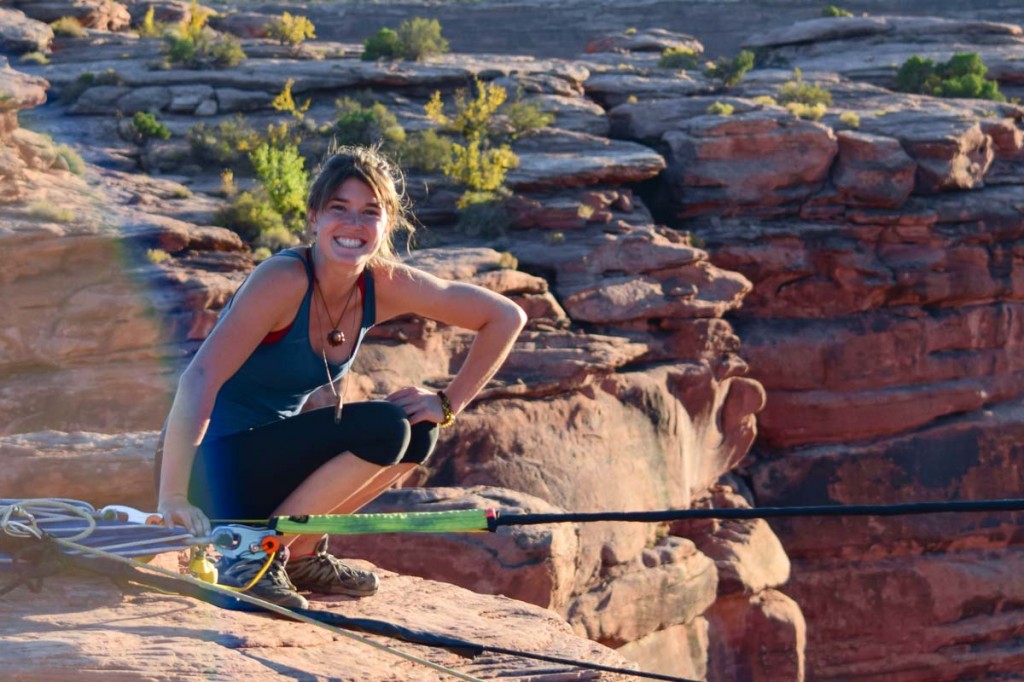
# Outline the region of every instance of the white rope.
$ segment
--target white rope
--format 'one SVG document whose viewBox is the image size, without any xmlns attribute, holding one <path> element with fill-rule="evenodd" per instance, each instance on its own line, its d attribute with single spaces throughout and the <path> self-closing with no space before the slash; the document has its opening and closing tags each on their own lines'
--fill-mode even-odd
<svg viewBox="0 0 1024 682">
<path fill-rule="evenodd" d="M 38 525 L 41 521 L 65 520 L 69 518 L 82 519 L 87 523 L 81 531 L 65 539 L 72 542 L 89 537 L 96 527 L 96 520 L 93 515 L 94 511 L 90 506 L 63 500 L 38 498 L 21 500 L 11 504 L 0 505 L 0 527 L 6 534 L 15 537 L 42 539 L 44 532 Z"/>
</svg>

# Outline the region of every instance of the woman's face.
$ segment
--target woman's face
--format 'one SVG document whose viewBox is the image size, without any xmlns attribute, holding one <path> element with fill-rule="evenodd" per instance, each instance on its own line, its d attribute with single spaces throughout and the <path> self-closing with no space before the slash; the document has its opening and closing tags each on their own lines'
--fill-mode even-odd
<svg viewBox="0 0 1024 682">
<path fill-rule="evenodd" d="M 328 199 L 319 213 L 308 215 L 318 250 L 329 261 L 364 266 L 378 251 L 386 235 L 389 217 L 370 186 L 360 179 L 352 177 L 340 184 Z"/>
</svg>

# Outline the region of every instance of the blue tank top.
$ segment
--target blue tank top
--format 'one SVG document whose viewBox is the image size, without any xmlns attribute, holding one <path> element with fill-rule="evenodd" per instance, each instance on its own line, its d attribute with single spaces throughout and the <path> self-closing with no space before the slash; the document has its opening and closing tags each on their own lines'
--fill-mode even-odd
<svg viewBox="0 0 1024 682">
<path fill-rule="evenodd" d="M 284 336 L 275 342 L 261 344 L 230 379 L 222 386 L 217 396 L 204 442 L 298 414 L 310 395 L 328 382 L 323 357 L 312 350 L 309 335 L 309 318 L 313 289 L 313 271 L 303 251 L 286 250 L 272 256 L 296 258 L 304 263 L 308 279 L 306 292 L 291 327 Z M 372 273 L 366 268 L 363 275 L 364 288 L 362 317 L 358 337 L 349 358 L 342 364 L 328 363 L 333 381 L 337 380 L 348 371 L 366 334 L 375 323 L 375 300 Z M 220 314 L 218 324 L 226 317 L 231 307 L 231 301 Z"/>
</svg>

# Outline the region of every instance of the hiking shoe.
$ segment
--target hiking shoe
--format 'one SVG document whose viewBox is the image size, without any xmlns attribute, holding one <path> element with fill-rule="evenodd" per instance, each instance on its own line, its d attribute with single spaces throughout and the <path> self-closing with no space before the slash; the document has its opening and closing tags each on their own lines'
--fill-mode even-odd
<svg viewBox="0 0 1024 682">
<path fill-rule="evenodd" d="M 244 592 L 285 608 L 308 608 L 308 601 L 297 592 L 295 585 L 291 582 L 285 569 L 285 563 L 287 559 L 287 549 L 282 549 L 273 559 L 268 569 L 252 587 Z M 241 558 L 231 559 L 224 557 L 217 563 L 219 584 L 240 588 L 247 586 L 264 566 L 267 560 L 265 556 L 261 558 Z"/>
<path fill-rule="evenodd" d="M 357 569 L 349 566 L 327 552 L 328 535 L 324 535 L 317 544 L 313 554 L 292 559 L 288 566 L 288 575 L 298 589 L 323 594 L 337 594 L 360 597 L 373 595 L 378 591 L 379 580 L 376 574 L 370 571 Z"/>
</svg>

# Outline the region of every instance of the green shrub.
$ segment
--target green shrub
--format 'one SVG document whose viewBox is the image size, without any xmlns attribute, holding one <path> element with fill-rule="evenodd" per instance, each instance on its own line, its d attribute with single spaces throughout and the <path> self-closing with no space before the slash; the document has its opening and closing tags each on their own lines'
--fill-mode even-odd
<svg viewBox="0 0 1024 682">
<path fill-rule="evenodd" d="M 830 92 L 822 87 L 804 83 L 801 69 L 794 69 L 794 80 L 783 83 L 778 92 L 778 102 L 784 105 L 795 103 L 813 106 L 820 104 L 826 106 L 833 104 Z"/>
<path fill-rule="evenodd" d="M 389 28 L 381 28 L 377 33 L 364 41 L 364 49 L 360 59 L 367 61 L 373 61 L 379 59 L 397 59 L 401 57 L 403 52 L 402 42 L 397 33 Z"/>
<path fill-rule="evenodd" d="M 452 158 L 443 168 L 444 173 L 449 177 L 472 190 L 485 192 L 498 190 L 503 184 L 507 171 L 519 165 L 519 158 L 506 144 L 499 147 L 483 148 L 480 140 L 471 140 L 465 145 L 454 143 L 452 149 Z"/>
<path fill-rule="evenodd" d="M 300 121 L 304 119 L 306 113 L 311 105 L 311 99 L 307 98 L 302 105 L 296 105 L 295 101 L 292 94 L 292 87 L 294 84 L 294 79 L 289 78 L 286 83 L 284 88 L 275 98 L 272 102 L 272 107 L 276 110 L 288 113 L 295 119 Z"/>
<path fill-rule="evenodd" d="M 859 115 L 853 112 L 845 112 L 840 115 L 840 122 L 847 127 L 857 129 L 860 125 L 860 119 Z"/>
<path fill-rule="evenodd" d="M 459 213 L 456 229 L 468 236 L 496 237 L 504 234 L 511 223 L 507 202 L 511 195 L 508 191 L 466 191 L 457 202 Z"/>
<path fill-rule="evenodd" d="M 150 263 L 157 265 L 166 261 L 171 258 L 170 254 L 165 250 L 157 248 L 152 248 L 146 250 L 146 256 Z"/>
<path fill-rule="evenodd" d="M 255 246 L 268 249 L 271 253 L 275 253 L 283 249 L 297 245 L 300 241 L 298 236 L 286 228 L 282 226 L 268 228 L 261 231 L 254 241 Z"/>
<path fill-rule="evenodd" d="M 294 48 L 298 46 L 307 39 L 315 39 L 315 27 L 309 19 L 303 16 L 294 16 L 285 11 L 280 17 L 271 18 L 266 27 L 268 37 L 277 41 L 282 45 L 288 45 Z"/>
<path fill-rule="evenodd" d="M 823 103 L 808 104 L 801 102 L 790 102 L 784 106 L 795 115 L 802 119 L 815 120 L 821 119 L 827 111 L 827 106 Z"/>
<path fill-rule="evenodd" d="M 733 114 L 735 109 L 733 105 L 717 101 L 707 108 L 706 113 L 713 115 L 729 116 Z"/>
<path fill-rule="evenodd" d="M 126 81 L 124 75 L 112 68 L 109 68 L 101 73 L 96 75 L 92 80 L 92 84 L 99 85 L 123 86 Z"/>
<path fill-rule="evenodd" d="M 698 68 L 699 64 L 699 56 L 691 49 L 683 47 L 676 48 L 666 48 L 662 53 L 658 63 L 658 67 L 665 68 L 691 70 Z"/>
<path fill-rule="evenodd" d="M 767 95 L 753 97 L 753 101 L 759 104 L 766 106 L 777 106 L 778 102 L 772 97 Z"/>
<path fill-rule="evenodd" d="M 430 19 L 415 17 L 402 22 L 397 31 L 398 37 L 402 46 L 402 55 L 405 59 L 419 61 L 429 57 L 446 53 L 450 50 L 448 43 L 441 35 L 441 26 L 437 19 Z"/>
<path fill-rule="evenodd" d="M 159 122 L 154 114 L 145 112 L 136 112 L 132 119 L 132 125 L 136 133 L 143 141 L 153 138 L 165 140 L 171 138 L 171 132 L 165 125 Z"/>
<path fill-rule="evenodd" d="M 288 231 L 280 213 L 276 211 L 265 190 L 261 187 L 251 192 L 243 192 L 235 196 L 229 204 L 214 215 L 214 223 L 234 231 L 244 240 L 250 243 L 254 242 L 262 233 L 277 230 Z"/>
<path fill-rule="evenodd" d="M 45 65 L 50 63 L 47 56 L 41 52 L 37 51 L 22 54 L 18 61 L 23 64 Z"/>
<path fill-rule="evenodd" d="M 448 138 L 438 134 L 435 130 L 429 129 L 415 133 L 408 137 L 406 143 L 402 146 L 398 156 L 403 165 L 429 172 L 440 172 L 451 161 L 453 142 Z"/>
<path fill-rule="evenodd" d="M 86 34 L 85 29 L 77 19 L 69 16 L 64 16 L 50 23 L 50 26 L 56 36 L 70 37 L 75 38 L 83 38 Z"/>
<path fill-rule="evenodd" d="M 204 123 L 195 124 L 188 132 L 186 137 L 191 147 L 193 156 L 197 163 L 224 166 L 238 166 L 247 160 L 248 156 L 262 141 L 260 136 L 239 113 L 234 118 L 222 120 L 213 128 Z"/>
<path fill-rule="evenodd" d="M 28 215 L 33 219 L 46 222 L 65 223 L 70 223 L 74 221 L 75 217 L 75 212 L 70 209 L 62 208 L 46 201 L 39 201 L 30 205 L 28 211 Z"/>
<path fill-rule="evenodd" d="M 155 5 L 150 5 L 145 13 L 142 21 L 136 29 L 136 33 L 141 37 L 160 37 L 166 30 L 166 26 L 155 21 Z"/>
<path fill-rule="evenodd" d="M 405 131 L 399 123 L 396 116 L 380 102 L 374 102 L 370 107 L 365 107 L 355 99 L 346 97 L 336 101 L 336 118 L 333 128 L 333 134 L 338 144 L 345 145 L 371 145 L 380 144 L 383 149 L 390 153 L 397 152 L 405 140 Z"/>
<path fill-rule="evenodd" d="M 305 201 L 308 182 L 308 175 L 305 169 L 305 162 L 296 145 L 286 145 L 280 148 L 264 142 L 249 154 L 249 158 L 258 179 L 266 193 L 273 208 L 283 219 L 284 225 L 296 233 L 301 232 L 305 224 Z"/>
<path fill-rule="evenodd" d="M 953 97 L 1005 101 L 1005 96 L 1000 92 L 996 81 L 985 78 L 987 67 L 978 53 L 957 53 L 946 62 L 936 64 L 933 60 L 916 56 L 911 57 L 901 67 L 896 77 L 895 87 L 898 91 L 931 95 L 941 97 Z"/>
<path fill-rule="evenodd" d="M 821 17 L 854 17 L 853 13 L 847 10 L 831 5 L 821 10 Z"/>
<path fill-rule="evenodd" d="M 734 86 L 741 81 L 746 72 L 753 68 L 755 60 L 754 52 L 743 50 L 734 58 L 721 57 L 706 69 L 705 74 L 709 77 L 722 81 L 726 86 Z"/>
<path fill-rule="evenodd" d="M 552 124 L 555 120 L 554 114 L 542 111 L 532 104 L 518 100 L 507 104 L 500 111 L 506 118 L 512 132 L 512 137 L 516 138 L 529 132 L 542 129 Z"/>
<path fill-rule="evenodd" d="M 74 150 L 66 145 L 59 145 L 54 148 L 57 155 L 62 158 L 67 165 L 69 170 L 72 174 L 80 176 L 85 173 L 85 163 L 81 156 Z"/>
<path fill-rule="evenodd" d="M 202 28 L 197 35 L 184 35 L 171 33 L 167 35 L 167 58 L 170 63 L 191 69 L 224 68 L 236 66 L 246 57 L 239 40 L 231 35 L 218 33 L 208 28 Z"/>
<path fill-rule="evenodd" d="M 445 175 L 474 191 L 494 191 L 502 186 L 507 171 L 518 166 L 519 160 L 508 145 L 498 145 L 492 138 L 490 132 L 494 122 L 494 115 L 505 101 L 507 94 L 503 88 L 492 83 L 486 84 L 478 79 L 475 83 L 476 95 L 472 96 L 467 89 L 459 89 L 454 96 L 455 111 L 453 117 L 447 114 L 438 91 L 425 106 L 427 116 L 462 139 L 463 143 L 453 142 L 451 159 L 442 167 Z"/>
<path fill-rule="evenodd" d="M 259 263 L 265 260 L 273 255 L 269 248 L 265 247 L 259 247 L 253 250 L 252 255 L 254 262 Z"/>
</svg>

